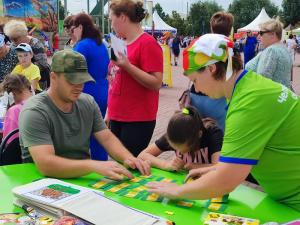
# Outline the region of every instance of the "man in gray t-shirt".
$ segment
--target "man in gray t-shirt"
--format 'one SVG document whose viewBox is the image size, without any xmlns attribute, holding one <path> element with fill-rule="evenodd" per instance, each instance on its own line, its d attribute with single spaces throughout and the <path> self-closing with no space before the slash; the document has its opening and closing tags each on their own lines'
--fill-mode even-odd
<svg viewBox="0 0 300 225">
<path fill-rule="evenodd" d="M 83 176 L 89 173 L 94 172 L 107 176 L 114 179 L 121 179 L 125 176 L 132 177 L 132 174 L 124 167 L 118 163 L 113 161 L 96 161 L 90 159 L 89 141 L 92 134 L 112 157 L 130 167 L 139 169 L 142 174 L 150 174 L 150 168 L 148 164 L 134 157 L 109 130 L 106 126 L 101 115 L 99 108 L 92 96 L 82 93 L 83 87 L 85 82 L 94 81 L 87 71 L 87 64 L 84 57 L 81 54 L 71 50 L 64 50 L 54 54 L 51 67 L 51 84 L 49 90 L 27 100 L 21 112 L 19 121 L 20 133 L 20 143 L 22 151 L 22 157 L 25 162 L 30 162 L 34 161 L 41 173 L 47 176 L 63 178 Z"/>
</svg>

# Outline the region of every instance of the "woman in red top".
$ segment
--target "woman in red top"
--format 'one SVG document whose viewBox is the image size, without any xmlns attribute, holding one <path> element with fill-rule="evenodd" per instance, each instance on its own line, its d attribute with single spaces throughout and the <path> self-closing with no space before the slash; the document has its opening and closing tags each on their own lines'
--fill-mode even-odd
<svg viewBox="0 0 300 225">
<path fill-rule="evenodd" d="M 54 31 L 52 35 L 52 45 L 53 53 L 54 53 L 59 50 L 59 36 L 57 31 Z"/>
<path fill-rule="evenodd" d="M 158 107 L 159 89 L 162 83 L 163 65 L 163 60 L 162 49 L 153 37 L 143 31 L 140 22 L 145 18 L 145 11 L 143 7 L 143 3 L 130 0 L 113 0 L 110 5 L 110 14 L 111 24 L 118 37 L 122 38 L 126 42 L 127 48 L 127 56 L 120 53 L 116 61 L 111 61 L 110 70 L 110 75 L 112 79 L 108 101 L 108 117 L 110 121 L 111 130 L 136 157 L 142 150 L 148 146 L 155 126 Z"/>
</svg>

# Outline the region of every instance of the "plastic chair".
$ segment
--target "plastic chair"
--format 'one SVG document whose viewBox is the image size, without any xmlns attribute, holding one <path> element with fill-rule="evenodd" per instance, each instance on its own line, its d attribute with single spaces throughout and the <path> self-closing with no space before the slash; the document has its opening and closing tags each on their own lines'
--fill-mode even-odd
<svg viewBox="0 0 300 225">
<path fill-rule="evenodd" d="M 17 128 L 9 133 L 3 140 L 0 146 L 0 166 L 5 165 L 18 164 L 22 163 L 21 153 L 21 149 L 18 137 L 14 139 L 8 144 L 7 143 L 8 140 L 15 134 L 19 132 L 19 129 Z"/>
</svg>

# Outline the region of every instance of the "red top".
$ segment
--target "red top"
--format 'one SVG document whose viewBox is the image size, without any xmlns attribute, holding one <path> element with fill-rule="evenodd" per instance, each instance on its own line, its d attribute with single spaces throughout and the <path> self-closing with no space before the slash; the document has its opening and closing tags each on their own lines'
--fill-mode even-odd
<svg viewBox="0 0 300 225">
<path fill-rule="evenodd" d="M 53 49 L 58 50 L 59 48 L 59 36 L 57 33 L 54 37 L 54 41 L 52 45 Z"/>
<path fill-rule="evenodd" d="M 156 118 L 158 107 L 159 91 L 146 88 L 136 81 L 130 74 L 118 67 L 111 61 L 109 66 L 110 70 L 109 72 L 113 79 L 109 90 L 108 103 L 108 115 L 109 119 L 124 122 L 151 121 L 156 120 Z M 135 41 L 127 46 L 127 50 L 128 58 L 131 63 L 147 73 L 156 72 L 163 72 L 163 55 L 161 47 L 151 35 L 144 33 Z"/>
</svg>

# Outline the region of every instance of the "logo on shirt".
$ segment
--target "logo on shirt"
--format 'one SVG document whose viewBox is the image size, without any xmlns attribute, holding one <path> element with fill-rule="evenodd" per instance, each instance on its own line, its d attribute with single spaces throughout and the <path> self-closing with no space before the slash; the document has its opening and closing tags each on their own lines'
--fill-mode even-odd
<svg viewBox="0 0 300 225">
<path fill-rule="evenodd" d="M 282 103 L 286 101 L 288 97 L 290 91 L 286 86 L 282 85 L 280 86 L 282 86 L 282 90 L 280 95 L 279 96 L 277 101 L 280 103 Z M 298 96 L 295 93 L 291 92 L 291 96 L 294 100 L 298 100 Z"/>
<path fill-rule="evenodd" d="M 178 151 L 176 151 L 176 156 L 180 158 L 186 163 L 191 163 L 204 164 L 208 164 L 210 163 L 209 158 L 209 152 L 208 147 L 204 147 L 192 152 L 185 153 L 183 154 Z"/>
<path fill-rule="evenodd" d="M 282 85 L 282 91 L 278 99 L 278 102 L 281 103 L 285 102 L 287 100 L 288 96 L 288 88 Z"/>
</svg>

